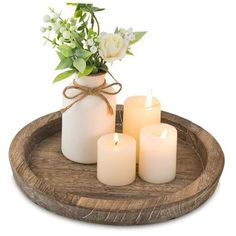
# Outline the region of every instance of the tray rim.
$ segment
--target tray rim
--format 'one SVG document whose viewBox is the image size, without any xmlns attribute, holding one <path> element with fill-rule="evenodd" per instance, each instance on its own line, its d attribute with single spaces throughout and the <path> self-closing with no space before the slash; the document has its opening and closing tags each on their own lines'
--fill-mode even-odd
<svg viewBox="0 0 236 236">
<path fill-rule="evenodd" d="M 126 200 L 122 199 L 112 199 L 80 196 L 76 194 L 69 194 L 69 199 L 73 199 L 73 201 L 65 200 L 68 196 L 63 199 L 60 192 L 55 187 L 51 185 L 49 181 L 43 180 L 37 177 L 25 161 L 24 148 L 31 137 L 26 135 L 29 130 L 33 133 L 44 126 L 61 118 L 61 112 L 53 112 L 37 119 L 31 122 L 19 131 L 11 143 L 9 153 L 9 158 L 13 173 L 19 185 L 19 181 L 29 187 L 34 189 L 37 192 L 55 200 L 62 204 L 87 209 L 94 209 L 94 205 L 91 201 L 101 201 L 95 209 L 104 211 L 104 202 L 106 202 L 107 207 L 107 211 L 111 208 L 112 201 L 121 202 L 131 202 L 130 198 Z M 219 144 L 211 134 L 199 126 L 184 118 L 167 112 L 162 111 L 162 118 L 174 122 L 178 121 L 188 127 L 189 130 L 197 135 L 200 141 L 204 143 L 208 142 L 206 149 L 208 156 L 208 161 L 201 175 L 191 183 L 176 192 L 165 195 L 164 198 L 158 198 L 151 197 L 147 199 L 137 199 L 129 210 L 141 210 L 148 200 L 148 207 L 151 209 L 159 201 L 161 204 L 166 206 L 183 202 L 199 196 L 209 189 L 214 189 L 218 182 L 224 167 L 224 154 Z M 217 163 L 213 163 L 215 160 L 214 155 L 218 155 Z M 122 109 L 123 105 L 117 105 L 117 110 Z M 219 168 L 216 170 L 212 168 L 215 166 Z M 218 152 L 212 152 L 212 150 L 218 150 Z M 22 176 L 21 174 L 23 170 L 24 174 Z M 192 190 L 193 186 L 196 191 Z M 56 191 L 58 194 L 54 195 Z M 210 141 L 206 140 L 210 138 Z"/>
</svg>

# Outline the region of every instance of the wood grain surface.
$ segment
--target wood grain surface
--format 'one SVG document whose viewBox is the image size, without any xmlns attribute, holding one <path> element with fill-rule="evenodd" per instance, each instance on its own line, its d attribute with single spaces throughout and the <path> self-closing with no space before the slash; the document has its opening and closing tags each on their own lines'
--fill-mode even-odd
<svg viewBox="0 0 236 236">
<path fill-rule="evenodd" d="M 22 129 L 16 136 L 12 142 L 9 153 L 11 165 L 16 182 L 27 196 L 35 203 L 51 211 L 64 216 L 84 221 L 104 224 L 123 225 L 148 224 L 160 222 L 172 219 L 188 213 L 199 206 L 209 198 L 213 193 L 216 187 L 223 169 L 224 163 L 224 156 L 221 148 L 214 138 L 206 131 L 200 127 L 185 119 L 166 112 L 162 112 L 162 122 L 173 125 L 177 128 L 178 132 L 177 174 L 175 180 L 166 184 L 152 184 L 145 182 L 138 177 L 136 178 L 135 182 L 129 185 L 120 187 L 113 187 L 104 185 L 96 179 L 96 165 L 86 165 L 75 163 L 65 158 L 62 154 L 60 149 L 61 135 L 61 114 L 56 112 L 37 119 Z M 118 132 L 122 132 L 122 119 L 123 107 L 119 105 L 117 108 L 116 128 Z"/>
</svg>

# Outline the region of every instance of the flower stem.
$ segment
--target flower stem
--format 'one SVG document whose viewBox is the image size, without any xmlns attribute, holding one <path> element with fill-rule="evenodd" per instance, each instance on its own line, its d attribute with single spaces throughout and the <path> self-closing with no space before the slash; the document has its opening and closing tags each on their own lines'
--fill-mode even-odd
<svg viewBox="0 0 236 236">
<path fill-rule="evenodd" d="M 96 22 L 97 26 L 97 33 L 99 36 L 100 32 L 100 26 L 97 18 L 96 17 L 94 13 L 92 13 L 92 16 Z"/>
<path fill-rule="evenodd" d="M 55 42 L 54 42 L 47 37 L 45 36 L 43 36 L 43 38 L 52 43 L 53 44 L 54 44 L 58 46 L 60 45 L 58 44 Z"/>
</svg>

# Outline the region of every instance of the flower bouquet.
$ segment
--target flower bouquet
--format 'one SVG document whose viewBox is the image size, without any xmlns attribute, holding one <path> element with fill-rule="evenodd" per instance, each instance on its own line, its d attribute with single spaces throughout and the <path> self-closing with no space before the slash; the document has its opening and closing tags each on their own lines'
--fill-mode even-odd
<svg viewBox="0 0 236 236">
<path fill-rule="evenodd" d="M 62 142 L 61 146 L 64 156 L 73 161 L 86 164 L 96 163 L 97 159 L 96 147 L 98 138 L 104 134 L 114 132 L 115 128 L 116 95 L 121 90 L 122 86 L 109 71 L 108 64 L 122 59 L 127 55 L 133 55 L 131 51 L 131 46 L 137 42 L 144 36 L 145 32 L 133 32 L 132 28 L 126 29 L 117 27 L 113 33 L 108 33 L 100 32 L 100 25 L 96 13 L 105 9 L 96 7 L 92 4 L 78 3 L 66 3 L 70 6 L 75 7 L 74 15 L 69 18 L 63 18 L 61 13 L 57 12 L 52 8 L 50 8 L 50 14 L 43 17 L 45 24 L 41 29 L 44 39 L 52 44 L 56 51 L 60 61 L 55 69 L 64 71 L 55 77 L 54 82 L 58 82 L 75 74 L 74 82 L 65 88 L 63 94 L 62 125 Z M 115 83 L 108 84 L 105 79 L 106 72 L 115 80 Z M 117 91 L 113 87 L 118 87 Z"/>
<path fill-rule="evenodd" d="M 132 28 L 127 29 L 117 27 L 113 33 L 100 32 L 100 25 L 95 13 L 105 10 L 104 9 L 93 6 L 93 4 L 78 3 L 68 3 L 66 4 L 75 7 L 74 17 L 63 19 L 61 13 L 55 11 L 53 8 L 49 8 L 51 13 L 50 15 L 44 15 L 43 20 L 47 24 L 40 29 L 44 35 L 43 37 L 53 45 L 56 49 L 60 62 L 56 68 L 56 70 L 65 70 L 55 77 L 54 82 L 62 80 L 70 76 L 75 73 L 80 77 L 81 77 L 102 72 L 106 72 L 110 73 L 108 69 L 107 63 L 122 59 L 127 55 L 133 55 L 131 51 L 131 46 L 139 41 L 143 37 L 146 32 L 133 32 Z"/>
</svg>

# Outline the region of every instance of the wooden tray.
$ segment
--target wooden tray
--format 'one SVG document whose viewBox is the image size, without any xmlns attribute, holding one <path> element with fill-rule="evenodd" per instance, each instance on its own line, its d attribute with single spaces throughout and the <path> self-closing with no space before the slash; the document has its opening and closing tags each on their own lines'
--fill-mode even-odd
<svg viewBox="0 0 236 236">
<path fill-rule="evenodd" d="M 178 130 L 177 176 L 175 180 L 167 184 L 156 185 L 144 182 L 138 176 L 135 182 L 130 185 L 121 187 L 112 187 L 101 184 L 96 178 L 96 165 L 88 165 L 78 164 L 68 160 L 62 155 L 60 148 L 61 114 L 57 112 L 45 116 L 38 119 L 29 124 L 18 133 L 12 142 L 10 149 L 10 162 L 16 182 L 26 195 L 35 203 L 51 211 L 64 216 L 84 221 L 103 224 L 124 225 L 147 224 L 160 222 L 172 219 L 178 217 L 187 213 L 198 207 L 208 199 L 213 193 L 217 185 L 224 166 L 224 156 L 220 146 L 216 141 L 207 131 L 187 120 L 172 114 L 166 112 L 162 112 L 162 122 L 168 123 L 175 126 Z M 122 125 L 122 118 L 123 106 L 117 106 L 117 131 L 121 133 Z"/>
</svg>

